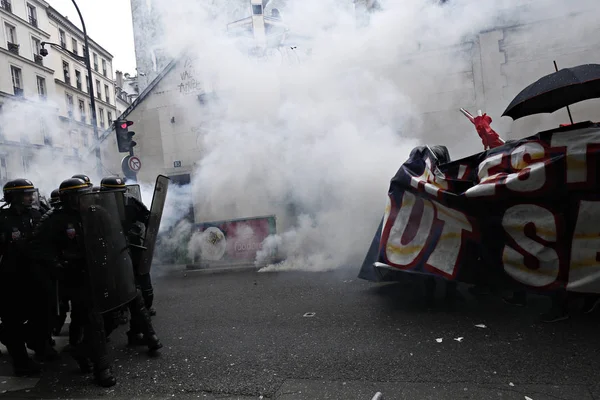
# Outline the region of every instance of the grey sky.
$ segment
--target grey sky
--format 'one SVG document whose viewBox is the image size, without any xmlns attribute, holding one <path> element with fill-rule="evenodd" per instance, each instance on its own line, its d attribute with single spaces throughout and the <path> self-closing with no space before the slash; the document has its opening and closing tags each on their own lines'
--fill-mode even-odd
<svg viewBox="0 0 600 400">
<path fill-rule="evenodd" d="M 76 0 L 84 19 L 89 36 L 113 55 L 113 69 L 131 73 L 135 76 L 135 58 L 130 4 L 130 0 Z M 49 4 L 81 28 L 80 20 L 71 0 L 47 0 Z"/>
</svg>

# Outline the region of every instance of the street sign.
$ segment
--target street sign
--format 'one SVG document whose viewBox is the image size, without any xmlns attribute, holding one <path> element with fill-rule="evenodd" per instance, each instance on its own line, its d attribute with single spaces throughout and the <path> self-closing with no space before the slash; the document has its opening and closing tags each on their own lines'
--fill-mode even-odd
<svg viewBox="0 0 600 400">
<path fill-rule="evenodd" d="M 130 170 L 134 172 L 138 172 L 141 168 L 141 161 L 138 157 L 134 156 L 131 156 L 128 161 L 128 166 Z"/>
</svg>

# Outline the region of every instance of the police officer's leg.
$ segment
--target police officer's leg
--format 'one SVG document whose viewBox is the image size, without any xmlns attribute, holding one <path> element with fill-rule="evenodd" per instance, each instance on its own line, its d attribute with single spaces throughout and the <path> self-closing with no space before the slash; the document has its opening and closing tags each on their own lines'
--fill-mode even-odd
<svg viewBox="0 0 600 400">
<path fill-rule="evenodd" d="M 153 288 L 150 273 L 147 274 L 139 275 L 138 280 L 144 301 L 146 307 L 150 313 L 151 316 L 156 315 L 156 310 L 152 307 L 154 298 Z"/>
<path fill-rule="evenodd" d="M 140 330 L 143 335 L 146 344 L 151 351 L 157 350 L 163 347 L 163 346 L 156 334 L 152 324 L 150 315 L 147 309 L 146 309 L 141 291 L 138 288 L 137 293 L 137 297 L 129 303 L 129 307 L 131 315 L 132 326 Z"/>
<path fill-rule="evenodd" d="M 86 326 L 89 325 L 89 320 L 86 307 L 86 304 L 76 297 L 73 297 L 71 301 L 71 322 L 69 328 L 69 343 L 71 356 L 75 359 L 79 366 L 82 373 L 91 373 L 93 369 L 93 366 L 90 359 L 90 341 L 85 339 L 85 334 Z"/>
<path fill-rule="evenodd" d="M 25 343 L 25 336 L 26 332 L 25 327 L 24 313 L 22 309 L 14 306 L 11 310 L 4 309 L 2 316 L 3 326 L 2 339 L 12 360 L 15 375 L 20 376 L 39 373 L 41 369 L 40 365 L 35 362 L 28 356 Z"/>
<path fill-rule="evenodd" d="M 116 384 L 116 378 L 112 375 L 111 366 L 108 356 L 108 352 L 106 338 L 106 333 L 104 327 L 104 316 L 98 312 L 88 311 L 89 324 L 86 325 L 84 336 L 84 342 L 87 342 L 90 358 L 94 366 L 94 373 L 97 383 L 103 387 L 110 387 Z"/>
</svg>

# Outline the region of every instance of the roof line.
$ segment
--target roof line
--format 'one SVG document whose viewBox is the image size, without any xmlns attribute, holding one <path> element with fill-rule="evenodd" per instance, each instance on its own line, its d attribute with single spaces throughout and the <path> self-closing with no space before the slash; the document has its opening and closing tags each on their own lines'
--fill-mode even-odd
<svg viewBox="0 0 600 400">
<path fill-rule="evenodd" d="M 152 91 L 164 77 L 175 65 L 180 58 L 173 58 L 169 63 L 128 107 L 123 113 L 116 118 L 116 120 L 124 119 L 138 106 L 145 100 Z M 106 140 L 110 134 L 114 131 L 114 126 L 107 130 L 99 137 L 98 142 L 98 146 Z M 90 152 L 94 151 L 98 147 L 94 145 L 90 150 Z"/>
<path fill-rule="evenodd" d="M 82 29 L 78 27 L 71 21 L 57 10 L 51 6 L 48 6 L 48 18 L 56 20 L 60 17 L 61 21 L 59 21 L 73 30 L 80 36 L 78 40 L 83 42 L 84 38 Z M 95 41 L 88 35 L 88 41 L 96 47 L 96 49 L 102 51 L 112 59 L 113 55 Z"/>
</svg>

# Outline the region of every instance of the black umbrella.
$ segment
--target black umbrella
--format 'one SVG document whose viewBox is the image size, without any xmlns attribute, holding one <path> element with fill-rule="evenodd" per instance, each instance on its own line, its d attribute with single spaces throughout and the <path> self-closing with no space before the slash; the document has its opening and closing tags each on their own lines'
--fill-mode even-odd
<svg viewBox="0 0 600 400">
<path fill-rule="evenodd" d="M 600 98 L 600 64 L 585 64 L 571 68 L 565 68 L 541 78 L 521 91 L 507 107 L 502 116 L 509 116 L 515 120 L 525 116 L 542 113 L 551 113 L 559 109 L 578 102 L 594 98 Z"/>
</svg>

